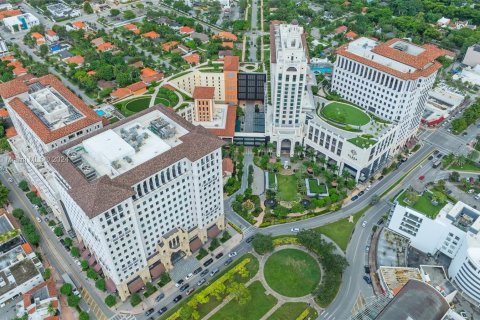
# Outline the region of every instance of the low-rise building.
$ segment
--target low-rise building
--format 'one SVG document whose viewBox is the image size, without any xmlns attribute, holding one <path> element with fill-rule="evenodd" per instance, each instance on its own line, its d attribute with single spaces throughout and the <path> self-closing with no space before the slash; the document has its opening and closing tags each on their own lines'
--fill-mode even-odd
<svg viewBox="0 0 480 320">
<path fill-rule="evenodd" d="M 475 44 L 467 48 L 465 55 L 465 56 L 462 62 L 464 64 L 471 67 L 475 67 L 475 66 L 480 64 L 480 44 Z"/>
<path fill-rule="evenodd" d="M 56 289 L 55 283 L 53 278 L 49 278 L 48 280 L 39 284 L 23 294 L 23 298 L 16 306 L 17 316 L 21 317 L 25 314 L 28 314 L 28 319 L 37 320 L 49 320 L 52 315 L 49 311 L 53 310 L 58 310 L 58 314 L 61 310 L 60 302 L 58 298 L 58 293 Z"/>
<path fill-rule="evenodd" d="M 422 117 L 422 123 L 431 126 L 436 125 L 440 123 L 450 116 L 450 114 L 464 102 L 465 98 L 463 95 L 454 92 L 449 88 L 445 86 L 439 86 L 429 91 L 428 98 L 423 116 Z"/>
<path fill-rule="evenodd" d="M 16 33 L 16 32 L 28 30 L 34 26 L 39 25 L 40 23 L 37 17 L 30 13 L 25 13 L 14 16 L 11 16 L 3 19 L 3 23 L 6 28 L 12 33 Z"/>
<path fill-rule="evenodd" d="M 56 32 L 50 29 L 46 31 L 45 35 L 46 39 L 49 44 L 53 44 L 60 40 Z"/>
</svg>

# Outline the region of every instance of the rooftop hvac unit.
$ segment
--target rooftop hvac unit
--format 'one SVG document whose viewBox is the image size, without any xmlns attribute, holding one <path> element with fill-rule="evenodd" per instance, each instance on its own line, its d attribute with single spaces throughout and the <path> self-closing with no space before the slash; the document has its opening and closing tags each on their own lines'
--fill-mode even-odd
<svg viewBox="0 0 480 320">
<path fill-rule="evenodd" d="M 81 164 L 80 168 L 81 172 L 85 175 L 85 177 L 89 180 L 95 177 L 96 175 L 95 169 L 94 169 L 89 165 L 85 163 L 83 164 Z"/>
<path fill-rule="evenodd" d="M 393 47 L 394 48 L 400 51 L 407 51 L 408 49 L 408 44 L 401 42 L 397 42 L 399 43 L 395 43 Z"/>
<path fill-rule="evenodd" d="M 67 151 L 67 156 L 70 160 L 71 161 L 76 165 L 81 162 L 81 158 L 77 151 L 72 150 L 68 150 L 70 151 Z"/>
<path fill-rule="evenodd" d="M 118 169 L 122 168 L 121 167 L 121 165 L 119 161 L 113 161 L 111 164 L 113 168 Z"/>
<path fill-rule="evenodd" d="M 6 284 L 5 280 L 3 279 L 5 278 L 0 278 L 0 288 L 5 286 Z"/>
<path fill-rule="evenodd" d="M 127 156 L 123 158 L 125 159 L 124 160 L 128 163 L 132 163 L 132 158 L 128 156 Z"/>
</svg>

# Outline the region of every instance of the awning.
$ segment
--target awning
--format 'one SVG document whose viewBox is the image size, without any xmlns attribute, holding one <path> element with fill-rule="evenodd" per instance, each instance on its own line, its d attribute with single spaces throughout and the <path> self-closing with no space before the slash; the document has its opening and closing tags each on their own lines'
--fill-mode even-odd
<svg viewBox="0 0 480 320">
<path fill-rule="evenodd" d="M 135 293 L 139 291 L 144 287 L 144 283 L 141 277 L 137 277 L 137 278 L 128 284 L 128 288 L 130 292 L 131 293 Z"/>
<path fill-rule="evenodd" d="M 196 251 L 202 246 L 202 242 L 201 242 L 200 238 L 196 237 L 198 238 L 196 238 L 192 241 L 191 241 L 189 245 L 190 247 L 191 252 L 195 252 Z"/>
<path fill-rule="evenodd" d="M 212 226 L 209 230 L 208 228 L 207 234 L 208 238 L 213 238 L 217 236 L 221 231 L 219 229 L 217 225 Z"/>
<path fill-rule="evenodd" d="M 88 249 L 86 249 L 83 253 L 82 251 L 81 257 L 84 259 L 90 255 L 90 253 Z"/>
<path fill-rule="evenodd" d="M 165 267 L 162 263 L 157 263 L 159 264 L 154 265 L 150 270 L 151 277 L 154 279 L 158 278 L 164 271 L 165 273 L 166 268 Z"/>
<path fill-rule="evenodd" d="M 107 278 L 106 281 L 106 288 L 109 293 L 113 293 L 117 291 L 116 287 L 112 279 L 111 278 Z"/>
<path fill-rule="evenodd" d="M 93 266 L 96 262 L 95 256 L 93 254 L 88 260 L 88 262 L 89 266 Z"/>
<path fill-rule="evenodd" d="M 98 273 L 98 272 L 102 270 L 101 267 L 101 266 L 98 262 L 93 268 L 94 271 Z"/>
</svg>

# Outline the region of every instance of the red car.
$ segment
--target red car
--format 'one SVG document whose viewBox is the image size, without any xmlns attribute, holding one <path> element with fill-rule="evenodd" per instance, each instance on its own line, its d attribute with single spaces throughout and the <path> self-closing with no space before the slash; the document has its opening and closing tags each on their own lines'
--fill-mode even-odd
<svg viewBox="0 0 480 320">
<path fill-rule="evenodd" d="M 419 177 L 419 180 L 422 181 L 425 179 L 425 175 L 424 177 L 423 175 Z"/>
</svg>

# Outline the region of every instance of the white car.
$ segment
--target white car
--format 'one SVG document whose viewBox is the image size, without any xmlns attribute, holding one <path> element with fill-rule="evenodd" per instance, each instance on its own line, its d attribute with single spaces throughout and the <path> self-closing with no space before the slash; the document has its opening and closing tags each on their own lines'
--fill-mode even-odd
<svg viewBox="0 0 480 320">
<path fill-rule="evenodd" d="M 12 178 L 8 178 L 8 181 L 11 183 L 13 183 L 13 179 Z"/>
<path fill-rule="evenodd" d="M 237 256 L 237 252 L 235 251 L 231 252 L 227 255 L 230 257 L 234 257 Z"/>
<path fill-rule="evenodd" d="M 36 217 L 37 222 L 40 223 L 41 223 L 41 221 L 40 217 Z"/>
<path fill-rule="evenodd" d="M 365 191 L 369 191 L 371 187 L 371 184 L 370 184 L 366 187 Z"/>
<path fill-rule="evenodd" d="M 193 273 L 189 273 L 185 278 L 186 282 L 187 281 L 192 277 L 193 277 Z"/>
<path fill-rule="evenodd" d="M 292 227 L 291 232 L 296 233 L 300 231 L 300 229 L 298 228 L 293 228 Z"/>
<path fill-rule="evenodd" d="M 363 227 L 365 228 L 367 224 L 367 221 L 363 221 L 362 226 Z"/>
</svg>

